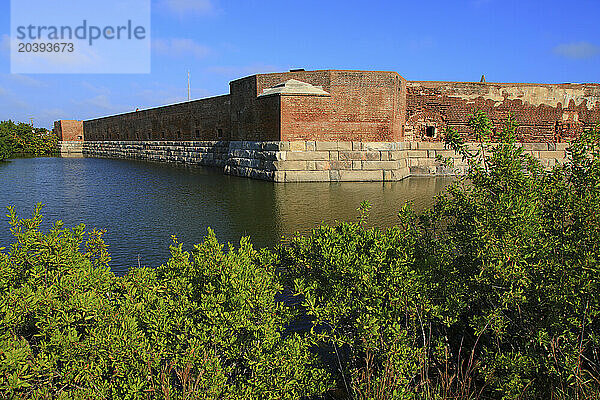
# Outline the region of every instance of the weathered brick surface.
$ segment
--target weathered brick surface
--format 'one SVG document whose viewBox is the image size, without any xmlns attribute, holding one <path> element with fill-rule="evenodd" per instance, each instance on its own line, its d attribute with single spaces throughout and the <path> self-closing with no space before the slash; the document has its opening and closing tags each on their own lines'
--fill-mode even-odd
<svg viewBox="0 0 600 400">
<path fill-rule="evenodd" d="M 85 121 L 83 125 L 85 140 L 147 141 L 166 140 L 303 141 L 308 150 L 340 150 L 327 147 L 328 142 L 352 143 L 352 150 L 361 150 L 364 143 L 392 143 L 402 141 L 421 142 L 422 149 L 441 150 L 435 145 L 442 140 L 444 127 L 451 126 L 470 139 L 472 134 L 467 124 L 469 115 L 477 109 L 486 111 L 498 130 L 509 113 L 514 115 L 519 123 L 518 134 L 520 141 L 528 143 L 559 143 L 571 139 L 585 129 L 600 123 L 600 84 L 525 84 L 407 81 L 395 72 L 322 70 L 253 75 L 230 82 L 230 94 Z M 295 79 L 323 89 L 329 95 L 292 94 L 260 95 L 266 89 L 291 79 Z M 76 127 L 77 121 L 57 121 L 56 130 L 62 132 L 65 140 L 77 140 L 81 129 Z"/>
<path fill-rule="evenodd" d="M 472 138 L 472 132 L 467 123 L 470 114 L 477 110 L 484 110 L 494 123 L 496 131 L 502 129 L 502 124 L 510 113 L 514 116 L 519 126 L 517 130 L 518 140 L 524 142 L 558 142 L 567 141 L 578 135 L 585 129 L 600 123 L 600 84 L 516 84 L 494 83 L 438 82 L 408 82 L 406 122 L 404 129 L 404 140 L 425 141 L 442 141 L 444 127 L 450 126 L 468 138 Z"/>
<path fill-rule="evenodd" d="M 86 141 L 163 141 L 168 140 L 187 141 L 210 140 L 230 140 L 229 96 L 225 95 L 199 100 L 181 103 L 84 121 L 83 126 Z"/>
<path fill-rule="evenodd" d="M 381 141 L 392 142 L 400 139 L 405 113 L 405 97 L 406 80 L 394 72 L 356 71 L 331 71 L 304 71 L 280 74 L 259 75 L 258 88 L 259 92 L 284 80 L 295 79 L 317 86 L 322 86 L 324 90 L 330 93 L 330 97 L 312 96 L 281 96 L 281 140 L 351 141 Z"/>
<path fill-rule="evenodd" d="M 231 94 L 84 121 L 57 121 L 54 128 L 64 142 L 64 149 L 69 149 L 67 142 L 85 139 L 82 153 L 95 156 L 120 157 L 216 166 L 230 174 L 277 181 L 333 180 L 397 180 L 408 175 L 457 174 L 464 173 L 465 163 L 443 144 L 443 132 L 446 126 L 453 127 L 469 141 L 473 139 L 468 123 L 469 115 L 480 108 L 490 116 L 497 132 L 510 112 L 520 124 L 517 133 L 525 151 L 540 159 L 546 168 L 564 160 L 566 143 L 585 129 L 600 123 L 600 84 L 525 84 L 407 81 L 395 72 L 321 70 L 254 75 L 229 82 Z M 300 80 L 284 88 L 313 87 L 304 91 L 263 91 L 291 79 Z M 436 160 L 437 156 L 453 158 L 455 168 L 445 167 Z M 467 143 L 468 148 L 475 148 L 477 143 Z"/>
<path fill-rule="evenodd" d="M 57 134 L 60 141 L 76 142 L 80 142 L 84 140 L 83 125 L 83 121 L 73 120 L 60 120 L 54 122 L 54 133 Z"/>
</svg>

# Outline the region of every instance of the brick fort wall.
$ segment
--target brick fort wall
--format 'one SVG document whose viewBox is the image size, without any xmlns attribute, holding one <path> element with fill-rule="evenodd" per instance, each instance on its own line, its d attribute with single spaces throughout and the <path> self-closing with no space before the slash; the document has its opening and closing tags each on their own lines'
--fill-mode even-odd
<svg viewBox="0 0 600 400">
<path fill-rule="evenodd" d="M 326 70 L 314 71 L 298 71 L 253 75 L 230 82 L 230 94 L 83 121 L 56 121 L 55 130 L 62 136 L 62 153 L 82 152 L 85 156 L 135 158 L 154 161 L 177 162 L 218 167 L 228 174 L 285 182 L 294 181 L 398 180 L 411 175 L 439 175 L 464 173 L 464 167 L 456 158 L 458 168 L 450 170 L 436 160 L 437 155 L 457 157 L 443 146 L 444 130 L 448 126 L 457 130 L 469 142 L 473 141 L 473 133 L 468 125 L 469 115 L 478 110 L 485 111 L 498 131 L 510 113 L 518 123 L 517 140 L 547 168 L 564 161 L 567 143 L 583 131 L 600 123 L 600 84 L 526 84 L 463 82 L 436 82 L 408 81 L 395 72 Z M 80 148 L 73 142 L 84 138 Z"/>
<path fill-rule="evenodd" d="M 472 139 L 472 133 L 467 124 L 470 115 L 477 110 L 485 111 L 497 129 L 501 129 L 503 124 L 510 113 L 514 116 L 518 124 L 517 139 L 522 142 L 561 142 L 570 140 L 586 129 L 600 123 L 600 84 L 514 84 L 492 83 L 442 82 L 408 82 L 406 122 L 404 129 L 404 136 L 406 140 L 443 141 L 443 127 L 448 126 L 454 128 L 468 139 Z"/>
</svg>

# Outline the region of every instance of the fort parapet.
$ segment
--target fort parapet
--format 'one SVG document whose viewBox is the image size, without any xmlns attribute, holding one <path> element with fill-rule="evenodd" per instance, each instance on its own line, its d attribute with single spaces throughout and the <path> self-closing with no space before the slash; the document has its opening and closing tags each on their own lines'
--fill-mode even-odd
<svg viewBox="0 0 600 400">
<path fill-rule="evenodd" d="M 528 152 L 540 159 L 545 167 L 563 161 L 568 141 L 600 122 L 600 84 L 527 84 L 408 81 L 395 72 L 321 70 L 259 74 L 232 81 L 229 94 L 84 121 L 78 125 L 70 121 L 56 121 L 55 128 L 65 141 L 83 137 L 82 151 L 85 156 L 129 158 L 221 167 L 225 173 L 280 182 L 303 181 L 378 181 L 399 180 L 411 175 L 442 175 L 463 173 L 465 164 L 452 152 L 443 147 L 443 128 L 452 126 L 469 141 L 473 134 L 467 124 L 469 114 L 479 109 L 486 112 L 497 129 L 501 129 L 503 122 L 510 113 L 516 118 L 518 139 Z M 455 168 L 449 169 L 435 160 L 438 155 L 455 158 Z M 74 125 L 79 131 L 71 132 Z"/>
</svg>

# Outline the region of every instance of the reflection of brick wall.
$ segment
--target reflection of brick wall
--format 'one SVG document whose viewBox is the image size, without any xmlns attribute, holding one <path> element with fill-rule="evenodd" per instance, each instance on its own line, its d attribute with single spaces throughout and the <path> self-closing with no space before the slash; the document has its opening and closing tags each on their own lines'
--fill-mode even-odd
<svg viewBox="0 0 600 400">
<path fill-rule="evenodd" d="M 518 140 L 525 142 L 560 142 L 578 135 L 583 129 L 592 127 L 600 122 L 600 84 L 511 84 L 448 82 L 408 82 L 407 113 L 405 131 L 406 140 L 442 141 L 443 127 L 450 126 L 472 139 L 472 133 L 467 125 L 469 114 L 479 109 L 485 111 L 498 130 L 510 112 L 515 118 L 519 126 L 517 130 Z"/>
<path fill-rule="evenodd" d="M 54 122 L 54 131 L 58 136 L 60 141 L 83 141 L 83 125 L 82 121 L 72 120 L 62 120 Z"/>
</svg>

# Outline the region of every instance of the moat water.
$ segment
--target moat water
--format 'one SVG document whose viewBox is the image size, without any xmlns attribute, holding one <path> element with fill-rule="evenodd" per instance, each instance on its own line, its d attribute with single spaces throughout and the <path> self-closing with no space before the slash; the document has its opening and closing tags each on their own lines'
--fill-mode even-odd
<svg viewBox="0 0 600 400">
<path fill-rule="evenodd" d="M 452 178 L 409 178 L 400 182 L 356 183 L 291 183 L 279 184 L 223 175 L 218 169 L 180 166 L 136 161 L 89 158 L 57 158 L 22 158 L 0 163 L 0 207 L 13 206 L 21 217 L 30 217 L 37 202 L 43 203 L 44 231 L 60 218 L 68 228 L 84 222 L 88 230 L 95 228 L 106 230 L 105 239 L 112 257 L 111 268 L 117 274 L 125 273 L 129 267 L 140 265 L 157 266 L 168 259 L 172 234 L 188 248 L 201 241 L 210 226 L 221 242 L 237 244 L 242 236 L 249 235 L 255 247 L 271 247 L 297 232 L 306 233 L 321 223 L 333 224 L 337 221 L 356 220 L 358 207 L 364 199 L 373 204 L 367 224 L 380 227 L 393 226 L 398 220 L 397 213 L 404 201 L 412 201 L 419 211 L 432 205 L 434 195 L 441 192 L 451 182 Z M 0 223 L 0 247 L 7 247 L 13 240 L 4 211 Z"/>
</svg>

